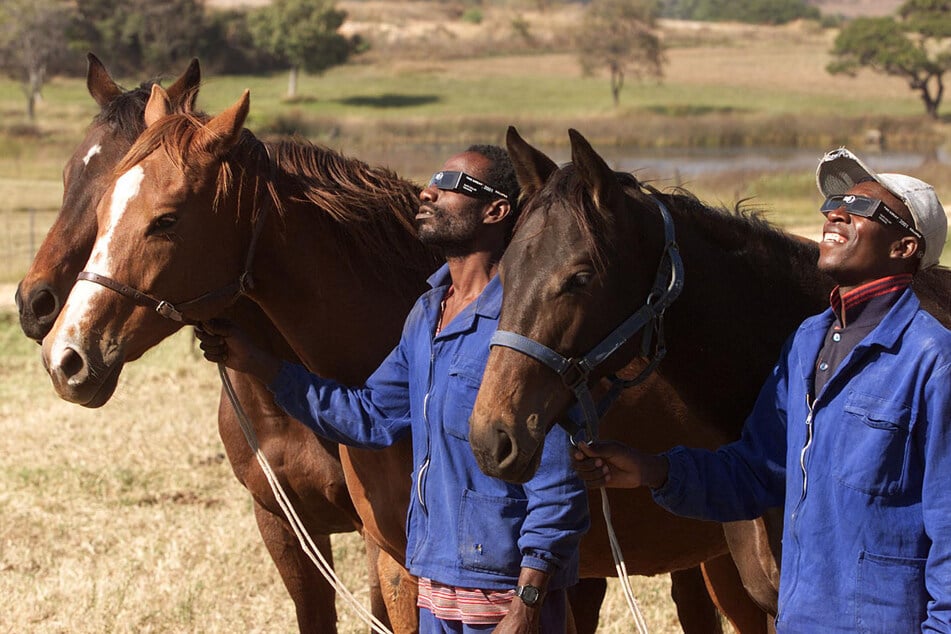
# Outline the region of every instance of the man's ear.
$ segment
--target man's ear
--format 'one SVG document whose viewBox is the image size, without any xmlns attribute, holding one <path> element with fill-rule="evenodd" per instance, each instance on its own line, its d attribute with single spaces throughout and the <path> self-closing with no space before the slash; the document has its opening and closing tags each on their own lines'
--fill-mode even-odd
<svg viewBox="0 0 951 634">
<path fill-rule="evenodd" d="M 483 222 L 487 224 L 499 223 L 505 220 L 509 215 L 511 211 L 511 204 L 508 200 L 502 199 L 498 199 L 491 202 L 485 209 L 483 216 Z"/>
<path fill-rule="evenodd" d="M 900 239 L 892 243 L 890 257 L 897 259 L 917 259 L 920 246 L 919 240 L 913 236 L 905 236 Z"/>
</svg>

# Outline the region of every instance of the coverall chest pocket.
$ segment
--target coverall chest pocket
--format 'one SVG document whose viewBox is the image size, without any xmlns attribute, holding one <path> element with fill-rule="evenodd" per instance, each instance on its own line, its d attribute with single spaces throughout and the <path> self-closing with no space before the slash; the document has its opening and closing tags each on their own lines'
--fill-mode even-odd
<svg viewBox="0 0 951 634">
<path fill-rule="evenodd" d="M 468 356 L 459 355 L 453 359 L 450 365 L 446 391 L 442 411 L 442 425 L 447 434 L 468 442 L 469 425 L 468 421 L 472 411 L 484 371 L 486 359 L 474 359 Z"/>
<path fill-rule="evenodd" d="M 885 400 L 875 396 L 853 392 L 848 395 L 841 422 L 842 428 L 834 435 L 838 438 L 834 472 L 840 484 L 872 495 L 889 496 L 902 492 L 902 479 L 907 470 L 911 415 L 911 409 L 903 403 Z"/>
</svg>

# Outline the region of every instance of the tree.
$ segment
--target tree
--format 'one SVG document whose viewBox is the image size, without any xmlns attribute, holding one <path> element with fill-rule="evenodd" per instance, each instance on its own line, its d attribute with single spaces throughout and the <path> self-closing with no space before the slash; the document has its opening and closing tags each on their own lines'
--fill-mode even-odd
<svg viewBox="0 0 951 634">
<path fill-rule="evenodd" d="M 270 5 L 249 14 L 249 28 L 256 45 L 285 62 L 290 68 L 287 97 L 292 99 L 296 96 L 299 71 L 303 69 L 308 72 L 318 74 L 333 66 L 345 62 L 353 49 L 350 41 L 338 32 L 347 15 L 345 11 L 337 10 L 331 0 L 274 0 Z"/>
<path fill-rule="evenodd" d="M 659 5 L 653 0 L 594 0 L 586 11 L 579 37 L 578 46 L 581 65 L 586 73 L 592 73 L 594 69 L 607 67 L 610 73 L 611 92 L 615 106 L 619 105 L 619 96 L 627 74 L 631 74 L 638 78 L 647 75 L 661 78 L 664 59 L 662 44 L 655 28 Z"/>
<path fill-rule="evenodd" d="M 837 36 L 832 53 L 835 58 L 827 67 L 828 72 L 835 74 L 846 74 L 854 76 L 859 69 L 865 67 L 879 73 L 903 78 L 912 90 L 918 93 L 929 116 L 937 118 L 944 91 L 943 74 L 951 68 L 951 51 L 947 46 L 947 40 L 951 35 L 951 0 L 908 0 L 900 8 L 897 17 L 858 18 L 846 25 Z"/>
<path fill-rule="evenodd" d="M 77 0 L 76 4 L 83 23 L 83 30 L 80 44 L 87 50 L 107 51 L 110 57 L 110 67 L 124 73 L 159 73 L 176 66 L 185 60 L 198 56 L 206 26 L 202 0 L 128 0 L 122 3 L 111 0 Z"/>
<path fill-rule="evenodd" d="M 136 44 L 141 52 L 144 70 L 157 73 L 176 66 L 184 59 L 189 59 L 197 55 L 201 35 L 204 29 L 204 11 L 202 3 L 197 0 L 183 0 L 156 2 L 152 0 L 137 0 L 121 4 L 132 7 L 125 26 L 125 35 Z"/>
<path fill-rule="evenodd" d="M 48 73 L 57 70 L 58 65 L 65 64 L 69 52 L 66 35 L 67 31 L 74 20 L 75 15 L 70 5 L 58 0 L 5 0 L 0 11 L 0 70 L 12 78 L 21 81 L 26 100 L 26 112 L 31 122 L 35 117 L 35 109 Z"/>
</svg>

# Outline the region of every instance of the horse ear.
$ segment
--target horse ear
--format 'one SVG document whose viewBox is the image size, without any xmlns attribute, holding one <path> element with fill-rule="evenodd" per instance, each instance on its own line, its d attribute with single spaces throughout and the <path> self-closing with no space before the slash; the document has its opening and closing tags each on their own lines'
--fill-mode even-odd
<svg viewBox="0 0 951 634">
<path fill-rule="evenodd" d="M 236 144 L 239 139 L 245 121 L 249 111 L 250 91 L 246 89 L 239 100 L 229 108 L 209 121 L 205 127 L 199 140 L 200 147 L 211 154 L 218 156 L 223 154 Z"/>
<path fill-rule="evenodd" d="M 506 140 L 507 149 L 512 161 L 521 190 L 524 195 L 530 195 L 541 189 L 553 172 L 557 170 L 557 165 L 548 157 L 522 139 L 514 126 L 510 126 L 507 131 Z"/>
<path fill-rule="evenodd" d="M 122 89 L 117 85 L 103 64 L 92 52 L 87 54 L 88 69 L 87 70 L 87 88 L 90 94 L 100 107 L 104 108 L 122 93 Z"/>
<path fill-rule="evenodd" d="M 569 129 L 572 152 L 572 161 L 580 176 L 591 192 L 594 203 L 600 208 L 604 209 L 613 208 L 616 203 L 623 199 L 623 192 L 614 173 L 607 164 L 593 149 L 586 139 L 577 130 Z"/>
<path fill-rule="evenodd" d="M 144 116 L 145 123 L 147 127 L 153 125 L 155 122 L 171 113 L 171 106 L 168 94 L 161 86 L 153 83 L 150 97 L 146 105 Z"/>
<path fill-rule="evenodd" d="M 185 72 L 171 85 L 168 87 L 167 92 L 172 103 L 176 104 L 186 112 L 193 112 L 197 96 L 201 76 L 199 62 L 197 58 L 193 58 Z"/>
</svg>

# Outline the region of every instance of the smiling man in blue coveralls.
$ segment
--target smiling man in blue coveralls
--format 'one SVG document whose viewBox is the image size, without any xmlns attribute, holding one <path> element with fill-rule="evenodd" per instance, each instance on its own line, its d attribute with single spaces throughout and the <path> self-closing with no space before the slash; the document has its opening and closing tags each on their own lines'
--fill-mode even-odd
<svg viewBox="0 0 951 634">
<path fill-rule="evenodd" d="M 592 486 L 651 487 L 658 503 L 679 514 L 722 521 L 757 517 L 766 507 L 784 505 L 784 528 L 777 633 L 865 632 L 898 633 L 951 632 L 951 332 L 923 310 L 910 287 L 913 274 L 937 264 L 947 238 L 947 217 L 931 185 L 904 174 L 877 174 L 845 148 L 828 153 L 817 168 L 818 189 L 826 198 L 820 210 L 825 216 L 818 265 L 839 285 L 832 292 L 830 309 L 805 321 L 788 341 L 747 420 L 741 439 L 714 452 L 677 447 L 663 455 L 647 455 L 613 443 L 599 443 L 576 453 L 578 471 Z"/>
<path fill-rule="evenodd" d="M 448 262 L 429 279 L 432 289 L 420 297 L 407 318 L 399 344 L 361 388 L 350 388 L 316 376 L 300 366 L 283 363 L 252 346 L 242 333 L 228 329 L 199 335 L 206 358 L 260 377 L 270 387 L 278 404 L 317 433 L 339 443 L 367 448 L 386 447 L 412 431 L 414 460 L 412 468 L 413 490 L 408 519 L 407 567 L 418 579 L 421 632 L 566 632 L 567 622 L 566 588 L 578 581 L 578 543 L 588 527 L 587 494 L 571 467 L 568 436 L 558 427 L 550 433 L 537 476 L 523 485 L 510 484 L 481 474 L 468 443 L 468 421 L 489 353 L 489 339 L 497 327 L 503 292 L 497 274 L 498 262 L 510 238 L 517 213 L 518 186 L 508 154 L 500 147 L 479 145 L 448 159 L 420 194 L 421 203 L 416 220 L 419 239 L 442 250 Z"/>
</svg>

